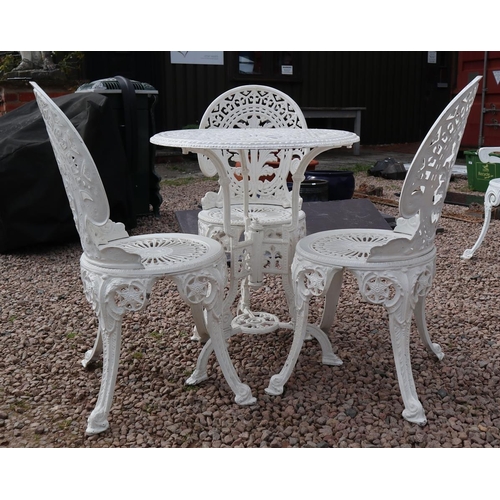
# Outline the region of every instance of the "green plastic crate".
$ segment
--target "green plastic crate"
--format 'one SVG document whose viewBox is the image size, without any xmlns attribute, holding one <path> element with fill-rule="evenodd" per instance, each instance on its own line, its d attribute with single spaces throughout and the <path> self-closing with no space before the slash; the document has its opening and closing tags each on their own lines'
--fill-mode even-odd
<svg viewBox="0 0 500 500">
<path fill-rule="evenodd" d="M 491 179 L 500 177 L 500 164 L 496 163 L 482 163 L 478 157 L 477 151 L 465 151 L 464 153 L 466 160 L 468 185 L 471 190 L 483 192 L 487 190 L 489 182 Z"/>
</svg>

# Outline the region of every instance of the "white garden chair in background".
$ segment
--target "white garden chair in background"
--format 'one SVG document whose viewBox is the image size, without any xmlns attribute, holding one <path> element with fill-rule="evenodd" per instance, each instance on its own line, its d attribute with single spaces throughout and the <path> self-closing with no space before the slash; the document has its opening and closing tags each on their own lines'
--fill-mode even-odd
<svg viewBox="0 0 500 500">
<path fill-rule="evenodd" d="M 482 243 L 489 227 L 493 208 L 500 205 L 500 178 L 494 178 L 489 181 L 488 187 L 485 193 L 484 202 L 484 222 L 479 236 L 472 248 L 465 250 L 461 258 L 465 260 L 471 259 Z M 500 163 L 500 147 L 483 147 L 478 150 L 478 158 L 483 163 Z"/>
<path fill-rule="evenodd" d="M 305 213 L 300 209 L 298 217 L 298 226 L 293 233 L 287 230 L 292 221 L 292 197 L 287 185 L 288 175 L 294 172 L 307 150 L 251 151 L 246 162 L 247 168 L 244 172 L 238 153 L 234 151 L 220 150 L 219 155 L 227 172 L 228 186 L 220 179 L 221 186 L 218 193 L 208 192 L 202 200 L 202 209 L 198 216 L 198 234 L 211 237 L 221 242 L 231 255 L 230 281 L 231 286 L 227 299 L 229 305 L 233 303 L 238 292 L 237 282 L 241 281 L 239 310 L 244 316 L 247 312 L 251 329 L 257 320 L 250 307 L 250 289 L 261 286 L 264 274 L 282 274 L 284 288 L 290 307 L 293 307 L 292 285 L 290 279 L 290 268 L 295 242 L 306 233 Z M 200 122 L 200 128 L 307 128 L 306 120 L 297 103 L 284 93 L 276 89 L 260 85 L 245 85 L 231 89 L 217 97 L 207 108 Z M 243 233 L 256 230 L 259 237 L 252 237 L 251 261 L 251 276 L 239 260 L 245 243 L 240 244 Z M 228 193 L 231 205 L 231 234 L 225 234 L 223 228 L 224 189 Z M 198 155 L 200 167 L 206 176 L 214 176 L 217 172 L 212 162 L 206 156 Z M 248 218 L 252 221 L 251 227 L 246 226 Z M 242 323 L 243 330 L 247 327 Z"/>
</svg>

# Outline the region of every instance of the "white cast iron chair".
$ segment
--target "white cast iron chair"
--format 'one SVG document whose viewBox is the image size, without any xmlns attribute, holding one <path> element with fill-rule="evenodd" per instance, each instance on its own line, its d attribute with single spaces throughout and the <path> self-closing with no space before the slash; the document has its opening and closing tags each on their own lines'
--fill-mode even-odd
<svg viewBox="0 0 500 500">
<path fill-rule="evenodd" d="M 495 178 L 490 180 L 484 199 L 484 221 L 481 232 L 476 242 L 472 248 L 465 250 L 461 258 L 466 260 L 471 259 L 482 243 L 490 225 L 492 209 L 500 205 L 500 178 Z M 485 147 L 478 150 L 478 158 L 483 163 L 500 163 L 500 147 Z"/>
<path fill-rule="evenodd" d="M 413 314 L 421 338 L 427 348 L 440 360 L 444 356 L 439 345 L 431 342 L 426 325 L 425 312 L 425 298 L 430 289 L 435 270 L 435 235 L 453 167 L 467 120 L 481 77 L 477 77 L 456 96 L 437 120 L 422 143 L 414 158 L 403 185 L 399 205 L 400 216 L 394 230 L 367 230 L 361 229 L 324 231 L 307 236 L 297 243 L 292 269 L 297 311 L 296 327 L 290 353 L 280 373 L 272 377 L 266 392 L 275 395 L 281 394 L 294 368 L 305 338 L 310 296 L 325 296 L 324 312 L 319 327 L 327 334 L 333 323 L 341 288 L 344 269 L 350 271 L 357 279 L 360 292 L 367 302 L 386 306 L 389 317 L 389 326 L 398 380 L 404 404 L 403 418 L 422 425 L 426 423 L 425 413 L 417 395 L 411 368 L 409 345 L 410 326 Z"/>
<path fill-rule="evenodd" d="M 306 234 L 305 213 L 300 209 L 297 229 L 292 233 L 285 228 L 291 224 L 291 194 L 287 187 L 287 178 L 290 172 L 295 172 L 300 160 L 307 151 L 301 149 L 290 151 L 252 151 L 247 161 L 248 169 L 244 173 L 238 153 L 221 149 L 220 153 L 227 175 L 226 180 L 219 178 L 221 188 L 218 193 L 208 192 L 202 200 L 202 210 L 198 216 L 198 231 L 200 235 L 208 236 L 220 241 L 231 255 L 230 288 L 227 299 L 228 303 L 233 303 L 238 291 L 237 283 L 241 280 L 241 298 L 239 303 L 240 327 L 249 334 L 257 325 L 261 328 L 269 318 L 263 317 L 257 318 L 250 308 L 249 287 L 256 288 L 262 285 L 263 273 L 282 274 L 284 288 L 290 308 L 293 308 L 293 297 L 289 271 L 295 242 Z M 247 85 L 234 88 L 222 94 L 209 105 L 201 120 L 200 128 L 307 128 L 306 121 L 298 105 L 285 93 L 270 87 L 258 85 Z M 231 204 L 231 235 L 225 235 L 223 229 L 223 190 L 221 185 L 228 181 Z M 206 176 L 213 176 L 217 173 L 213 164 L 206 156 L 198 155 L 200 167 Z M 241 242 L 243 234 L 252 241 L 249 249 L 248 243 Z M 241 265 L 246 258 L 251 260 L 250 267 Z"/>
<path fill-rule="evenodd" d="M 86 297 L 96 312 L 99 322 L 97 337 L 93 348 L 87 352 L 82 362 L 84 366 L 98 358 L 103 352 L 103 368 L 101 385 L 97 403 L 88 420 L 87 435 L 102 432 L 109 427 L 108 418 L 115 387 L 120 349 L 122 318 L 126 312 L 139 311 L 147 305 L 153 283 L 159 278 L 165 277 L 175 281 L 181 296 L 190 305 L 198 330 L 210 338 L 225 378 L 236 396 L 236 403 L 250 404 L 255 401 L 248 386 L 241 383 L 230 360 L 223 335 L 222 318 L 222 306 L 227 274 L 227 261 L 222 245 L 208 237 L 175 233 L 151 234 L 130 237 L 122 224 L 110 221 L 108 200 L 96 166 L 85 144 L 69 119 L 35 82 L 31 82 L 57 160 L 83 249 L 81 260 L 81 276 Z"/>
</svg>

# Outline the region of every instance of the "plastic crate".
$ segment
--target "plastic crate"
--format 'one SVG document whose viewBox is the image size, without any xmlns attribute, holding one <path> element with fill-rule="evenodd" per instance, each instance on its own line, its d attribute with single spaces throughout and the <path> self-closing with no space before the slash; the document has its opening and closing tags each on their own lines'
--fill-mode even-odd
<svg viewBox="0 0 500 500">
<path fill-rule="evenodd" d="M 464 153 L 466 160 L 468 184 L 469 188 L 474 191 L 485 192 L 487 189 L 491 179 L 500 177 L 500 164 L 496 163 L 483 163 L 479 160 L 477 151 L 465 151 Z"/>
</svg>

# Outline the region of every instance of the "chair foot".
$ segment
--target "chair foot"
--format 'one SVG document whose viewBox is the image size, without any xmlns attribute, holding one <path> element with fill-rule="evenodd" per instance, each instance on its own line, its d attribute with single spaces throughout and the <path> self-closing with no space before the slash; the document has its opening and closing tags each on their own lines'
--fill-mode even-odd
<svg viewBox="0 0 500 500">
<path fill-rule="evenodd" d="M 331 343 L 326 333 L 317 326 L 312 324 L 308 324 L 306 328 L 306 341 L 309 336 L 316 339 L 320 345 L 322 350 L 322 363 L 326 365 L 333 366 L 339 366 L 343 364 L 343 361 L 334 353 L 332 348 Z"/>
<path fill-rule="evenodd" d="M 241 387 L 240 385 L 239 393 L 235 396 L 235 402 L 239 405 L 251 405 L 257 402 L 256 398 L 252 396 L 251 390 L 250 387 L 243 383 Z"/>
<path fill-rule="evenodd" d="M 443 351 L 442 350 L 440 345 L 436 343 L 432 343 L 431 346 L 431 350 L 438 359 L 439 361 L 443 359 L 445 355 Z"/>
<path fill-rule="evenodd" d="M 109 428 L 109 424 L 108 420 L 101 415 L 96 414 L 92 413 L 88 419 L 88 424 L 86 430 L 86 435 L 93 435 L 101 433 L 105 431 Z"/>
<path fill-rule="evenodd" d="M 81 363 L 83 367 L 87 367 L 90 364 L 98 359 L 102 353 L 103 349 L 102 338 L 101 332 L 99 330 L 96 338 L 93 348 L 88 350 L 85 354 L 83 359 Z"/>
<path fill-rule="evenodd" d="M 466 249 L 463 254 L 462 253 L 461 259 L 465 260 L 469 260 L 473 257 L 474 253 L 473 249 Z"/>
<path fill-rule="evenodd" d="M 208 376 L 206 371 L 201 371 L 203 370 L 196 369 L 186 381 L 185 384 L 188 385 L 196 385 L 208 379 Z"/>
<path fill-rule="evenodd" d="M 199 356 L 195 370 L 185 382 L 186 385 L 196 385 L 208 379 L 207 368 L 208 358 L 215 349 L 218 343 L 218 354 L 216 351 L 216 357 L 220 365 L 226 380 L 235 395 L 234 401 L 240 405 L 250 405 L 256 403 L 256 398 L 252 396 L 250 387 L 240 381 L 229 358 L 226 346 L 222 351 L 221 347 L 226 344 L 224 339 L 214 344 L 214 339 L 210 339 L 205 343 Z"/>
<path fill-rule="evenodd" d="M 424 411 L 421 405 L 417 406 L 411 410 L 405 409 L 402 413 L 403 418 L 408 421 L 412 423 L 419 424 L 417 425 L 423 426 L 427 424 L 427 419 Z"/>
<path fill-rule="evenodd" d="M 198 342 L 205 343 L 208 341 L 209 337 L 208 335 L 204 336 L 200 335 L 197 327 L 195 325 L 192 330 L 192 335 L 190 338 L 190 340 L 196 341 Z"/>
<path fill-rule="evenodd" d="M 252 396 L 251 390 L 249 386 L 245 384 L 241 384 L 235 389 L 238 391 L 235 395 L 235 402 L 240 405 L 250 405 L 256 403 L 256 398 Z M 207 371 L 204 372 L 196 368 L 192 375 L 186 380 L 185 385 L 196 385 L 208 379 Z"/>
<path fill-rule="evenodd" d="M 322 364 L 330 366 L 339 366 L 343 365 L 343 361 L 337 356 L 332 352 L 332 353 L 325 355 L 323 355 L 322 360 Z"/>
<path fill-rule="evenodd" d="M 283 392 L 283 378 L 279 376 L 279 374 L 272 376 L 269 382 L 269 384 L 267 388 L 265 388 L 265 392 L 270 395 L 275 395 L 273 396 L 281 395 Z"/>
<path fill-rule="evenodd" d="M 93 357 L 93 350 L 87 350 L 85 354 L 83 359 L 81 361 L 82 366 L 86 368 L 88 365 L 94 361 Z"/>
</svg>

